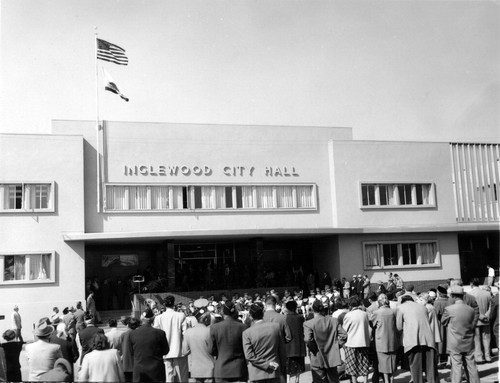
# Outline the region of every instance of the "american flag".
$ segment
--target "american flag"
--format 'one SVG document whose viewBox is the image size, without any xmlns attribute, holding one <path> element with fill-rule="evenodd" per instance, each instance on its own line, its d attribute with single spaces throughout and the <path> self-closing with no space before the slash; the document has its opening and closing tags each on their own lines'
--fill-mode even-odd
<svg viewBox="0 0 500 383">
<path fill-rule="evenodd" d="M 125 50 L 117 45 L 113 44 L 101 39 L 97 38 L 97 59 L 103 60 L 105 61 L 112 62 L 119 65 L 128 65 L 128 59 L 125 54 Z"/>
</svg>

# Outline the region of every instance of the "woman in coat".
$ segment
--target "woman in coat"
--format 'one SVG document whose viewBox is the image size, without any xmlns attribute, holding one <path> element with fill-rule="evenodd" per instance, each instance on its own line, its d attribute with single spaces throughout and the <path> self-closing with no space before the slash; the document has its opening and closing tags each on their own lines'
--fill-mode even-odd
<svg viewBox="0 0 500 383">
<path fill-rule="evenodd" d="M 378 372 L 384 375 L 384 383 L 393 383 L 393 375 L 397 368 L 396 361 L 396 357 L 399 346 L 399 333 L 396 326 L 396 317 L 393 310 L 389 307 L 389 300 L 385 294 L 380 294 L 378 297 L 378 301 L 379 309 L 374 311 L 372 319 L 373 335 L 374 339 L 378 365 Z"/>
<path fill-rule="evenodd" d="M 368 315 L 361 307 L 362 303 L 361 299 L 357 296 L 352 296 L 349 301 L 349 305 L 350 311 L 345 315 L 342 326 L 347 333 L 347 340 L 344 346 L 346 357 L 345 366 L 345 372 L 351 376 L 352 383 L 356 383 L 358 376 L 362 376 L 365 383 L 368 381 L 369 363 L 369 357 L 370 335 Z"/>
<path fill-rule="evenodd" d="M 109 349 L 106 336 L 102 333 L 96 333 L 93 339 L 93 351 L 85 355 L 78 376 L 78 381 L 111 382 L 124 382 L 125 380 L 121 362 L 118 350 L 114 349 Z"/>
</svg>

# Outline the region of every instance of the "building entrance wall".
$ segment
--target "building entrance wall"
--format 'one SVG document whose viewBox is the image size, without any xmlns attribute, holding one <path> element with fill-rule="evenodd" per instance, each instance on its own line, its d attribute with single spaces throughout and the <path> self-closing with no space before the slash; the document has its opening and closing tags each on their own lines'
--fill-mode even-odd
<svg viewBox="0 0 500 383">
<path fill-rule="evenodd" d="M 95 290 L 95 298 L 101 310 L 131 309 L 131 300 L 134 293 L 143 292 L 234 290 L 241 290 L 253 288 L 267 288 L 279 286 L 293 286 L 301 290 L 307 289 L 306 277 L 311 274 L 317 274 L 313 262 L 314 240 L 302 238 L 284 238 L 276 239 L 251 238 L 234 241 L 191 241 L 187 242 L 167 241 L 152 243 L 111 244 L 87 245 L 85 266 L 86 294 L 91 290 Z M 134 280 L 135 275 L 144 277 L 144 281 L 139 283 Z"/>
</svg>

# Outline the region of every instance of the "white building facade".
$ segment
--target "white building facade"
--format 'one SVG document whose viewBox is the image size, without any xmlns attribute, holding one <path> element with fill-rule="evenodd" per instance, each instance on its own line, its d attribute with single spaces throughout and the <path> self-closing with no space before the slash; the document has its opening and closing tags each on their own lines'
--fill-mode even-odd
<svg viewBox="0 0 500 383">
<path fill-rule="evenodd" d="M 0 327 L 8 327 L 13 304 L 19 305 L 26 327 L 51 314 L 52 306 L 67 307 L 84 300 L 90 279 L 100 283 L 100 304 L 108 308 L 123 308 L 127 290 L 116 286 L 138 273 L 150 280 L 162 279 L 168 291 L 205 290 L 243 291 L 250 287 L 295 286 L 306 289 L 306 275 L 329 273 L 333 279 L 366 273 L 372 281 L 386 280 L 391 271 L 425 289 L 452 277 L 485 277 L 487 263 L 498 269 L 499 206 L 497 193 L 499 185 L 499 144 L 355 141 L 349 128 L 211 125 L 116 122 L 103 122 L 98 132 L 94 121 L 54 121 L 52 135 L 0 135 L 0 202 L 0 264 L 3 270 L 0 286 L 0 315 L 5 315 Z"/>
</svg>

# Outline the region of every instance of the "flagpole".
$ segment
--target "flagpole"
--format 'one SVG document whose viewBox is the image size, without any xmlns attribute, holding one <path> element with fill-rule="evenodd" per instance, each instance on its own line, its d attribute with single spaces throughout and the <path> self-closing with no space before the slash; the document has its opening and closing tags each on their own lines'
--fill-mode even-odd
<svg viewBox="0 0 500 383">
<path fill-rule="evenodd" d="M 96 155 L 97 169 L 97 176 L 96 180 L 97 184 L 97 212 L 100 213 L 101 211 L 101 168 L 100 139 L 100 135 L 99 112 L 99 98 L 98 65 L 97 55 L 98 49 L 98 43 L 97 41 L 98 37 L 97 30 L 97 26 L 95 26 L 95 64 L 96 86 L 96 145 L 96 149 L 97 157 Z"/>
</svg>

